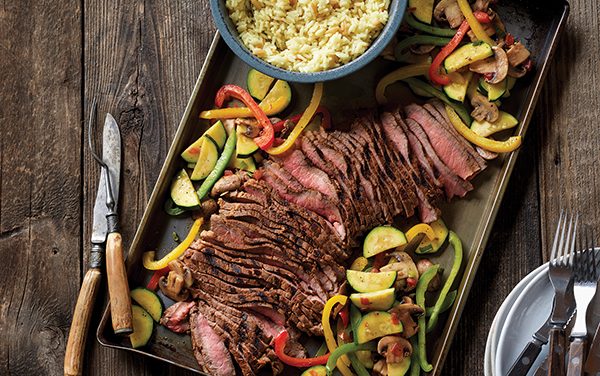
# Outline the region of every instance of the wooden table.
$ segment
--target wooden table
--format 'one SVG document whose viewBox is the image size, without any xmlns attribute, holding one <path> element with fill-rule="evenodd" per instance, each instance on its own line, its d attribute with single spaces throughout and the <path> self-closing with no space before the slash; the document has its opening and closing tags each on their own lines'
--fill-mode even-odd
<svg viewBox="0 0 600 376">
<path fill-rule="evenodd" d="M 119 0 L 77 1 L 4 1 L 0 6 L 0 313 L 0 375 L 61 375 L 64 351 L 72 313 L 87 260 L 91 213 L 99 172 L 86 147 L 84 124 L 93 96 L 99 99 L 99 113 L 112 112 L 120 125 L 124 144 L 121 207 L 124 242 L 131 241 L 210 43 L 214 29 L 206 0 L 123 1 Z M 580 211 L 584 224 L 598 226 L 599 201 L 597 152 L 600 148 L 600 116 L 598 55 L 600 51 L 599 24 L 600 4 L 594 1 L 574 0 L 566 32 L 556 54 L 468 302 L 467 307 L 445 367 L 445 375 L 483 375 L 483 356 L 487 333 L 497 308 L 516 283 L 545 259 L 540 250 L 546 247 L 557 219 L 559 203 Z M 183 375 L 188 373 L 152 360 L 101 347 L 94 340 L 88 340 L 85 375 Z"/>
</svg>

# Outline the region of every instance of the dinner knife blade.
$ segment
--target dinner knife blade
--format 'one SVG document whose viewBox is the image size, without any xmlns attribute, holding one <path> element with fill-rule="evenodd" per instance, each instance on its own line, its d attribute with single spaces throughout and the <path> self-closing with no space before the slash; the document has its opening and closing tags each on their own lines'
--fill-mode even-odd
<svg viewBox="0 0 600 376">
<path fill-rule="evenodd" d="M 108 169 L 113 197 L 115 202 L 115 211 L 118 204 L 120 180 L 121 156 L 121 138 L 119 129 L 115 119 L 112 115 L 107 113 L 103 129 L 102 154 L 102 158 Z M 93 213 L 93 220 L 91 241 L 95 244 L 100 244 L 105 242 L 107 234 L 107 222 L 106 215 L 108 211 L 106 204 L 106 199 L 107 195 L 106 188 L 106 175 L 107 171 L 103 169 L 100 176 Z"/>
</svg>

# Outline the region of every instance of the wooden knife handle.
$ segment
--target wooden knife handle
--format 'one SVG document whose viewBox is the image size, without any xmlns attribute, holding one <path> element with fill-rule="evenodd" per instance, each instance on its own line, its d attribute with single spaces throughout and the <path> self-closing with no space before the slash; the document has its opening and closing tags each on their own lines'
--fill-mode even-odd
<svg viewBox="0 0 600 376">
<path fill-rule="evenodd" d="M 67 344 L 64 363 L 64 376 L 78 376 L 82 374 L 82 364 L 87 335 L 95 301 L 100 286 L 101 276 L 101 271 L 97 268 L 92 268 L 87 271 L 84 278 L 76 304 Z"/>
<path fill-rule="evenodd" d="M 566 347 L 565 339 L 564 330 L 560 328 L 551 328 L 549 335 L 549 340 L 550 344 L 549 355 L 548 376 L 561 376 L 565 374 L 565 345 Z"/>
<path fill-rule="evenodd" d="M 570 345 L 568 356 L 567 367 L 567 376 L 583 376 L 583 367 L 585 360 L 585 350 L 587 346 L 587 341 L 585 337 L 575 337 L 572 341 Z"/>
<path fill-rule="evenodd" d="M 111 314 L 113 329 L 116 334 L 130 334 L 133 330 L 131 304 L 128 282 L 125 268 L 122 245 L 122 239 L 120 233 L 113 232 L 108 235 L 106 243 L 106 268 L 110 300 Z"/>
</svg>

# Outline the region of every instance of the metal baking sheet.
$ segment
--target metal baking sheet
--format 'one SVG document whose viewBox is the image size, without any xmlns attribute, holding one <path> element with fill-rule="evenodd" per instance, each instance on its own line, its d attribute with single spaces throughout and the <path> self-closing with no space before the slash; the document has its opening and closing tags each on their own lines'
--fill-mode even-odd
<svg viewBox="0 0 600 376">
<path fill-rule="evenodd" d="M 208 124 L 199 120 L 200 111 L 211 108 L 216 90 L 224 83 L 236 83 L 244 85 L 248 67 L 231 52 L 217 33 L 214 39 L 148 204 L 129 251 L 127 264 L 130 286 L 145 285 L 152 274 L 143 268 L 141 258 L 144 251 L 157 250 L 160 256 L 175 246 L 172 232 L 185 235 L 191 224 L 190 218 L 171 218 L 162 210 L 172 177 L 184 164 L 179 155 L 190 143 L 202 134 Z M 440 374 L 490 233 L 502 198 L 518 154 L 518 151 L 491 162 L 488 168 L 472 182 L 476 188 L 463 199 L 454 200 L 441 209 L 444 220 L 463 240 L 465 259 L 457 284 L 458 296 L 453 308 L 442 317 L 443 326 L 430 336 L 428 353 L 434 368 L 431 375 Z M 524 136 L 528 126 L 553 54 L 569 13 L 569 4 L 565 1 L 534 0 L 530 1 L 504 0 L 496 7 L 508 30 L 531 50 L 535 63 L 535 73 L 519 81 L 503 107 L 521 121 L 516 133 Z M 347 110 L 375 106 L 374 89 L 378 79 L 398 65 L 378 59 L 355 74 L 325 84 L 324 104 L 331 110 L 334 124 Z M 165 361 L 199 373 L 201 369 L 193 356 L 189 335 L 176 334 L 159 325 L 150 344 L 143 349 L 130 349 L 127 340 L 113 334 L 110 322 L 110 313 L 107 306 L 97 331 L 97 338 L 102 345 L 134 352 Z M 306 107 L 313 85 L 292 84 L 294 102 L 283 115 L 299 113 Z M 413 100 L 400 84 L 388 89 L 390 98 L 403 102 Z M 446 252 L 437 257 L 436 261 L 447 266 L 451 265 L 452 252 Z"/>
</svg>

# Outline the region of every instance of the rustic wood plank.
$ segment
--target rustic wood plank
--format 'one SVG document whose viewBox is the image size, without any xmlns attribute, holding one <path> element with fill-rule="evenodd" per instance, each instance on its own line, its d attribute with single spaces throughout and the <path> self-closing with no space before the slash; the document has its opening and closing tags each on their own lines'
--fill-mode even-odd
<svg viewBox="0 0 600 376">
<path fill-rule="evenodd" d="M 597 58 L 600 51 L 600 42 L 598 36 L 600 4 L 583 0 L 571 1 L 571 12 L 566 31 L 559 46 L 533 121 L 538 124 L 539 152 L 540 186 L 540 202 L 544 259 L 548 259 L 549 253 L 561 207 L 578 211 L 581 215 L 581 222 L 598 230 L 599 225 L 600 199 L 598 160 L 598 150 L 600 150 L 600 129 L 597 122 L 600 117 L 600 101 L 597 93 L 600 82 L 600 73 L 597 68 Z"/>
<path fill-rule="evenodd" d="M 3 2 L 0 7 L 0 255 L 0 374 L 61 375 L 67 334 L 80 282 L 80 255 L 81 181 L 80 177 L 81 117 L 81 11 L 78 1 L 31 1 Z"/>
<path fill-rule="evenodd" d="M 120 125 L 123 141 L 123 156 L 122 191 L 119 211 L 122 219 L 122 231 L 125 249 L 132 240 L 184 109 L 192 90 L 214 32 L 207 1 L 106 1 L 85 1 L 85 98 L 89 103 L 94 96 L 99 98 L 100 121 L 106 111 L 112 112 Z M 86 363 L 88 375 L 127 374 L 143 375 L 167 372 L 171 374 L 188 374 L 167 365 L 119 351 L 103 348 L 94 343 Z M 99 171 L 85 150 L 85 197 L 94 197 Z M 84 207 L 84 239 L 89 238 L 93 203 L 89 200 Z"/>
</svg>

